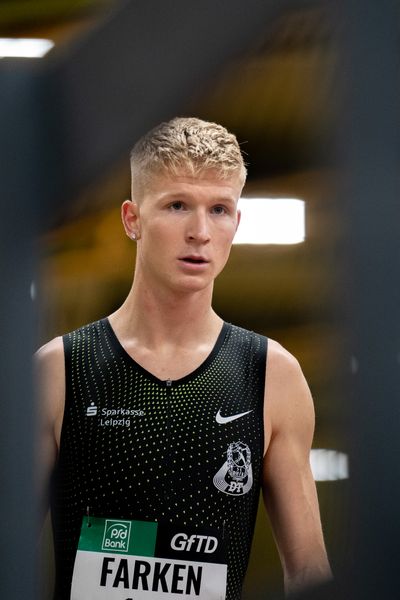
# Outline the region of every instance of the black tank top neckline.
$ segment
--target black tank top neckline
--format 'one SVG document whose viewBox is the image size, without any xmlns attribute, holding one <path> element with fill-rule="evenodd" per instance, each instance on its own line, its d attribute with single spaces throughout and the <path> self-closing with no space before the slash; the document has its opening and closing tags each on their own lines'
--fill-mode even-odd
<svg viewBox="0 0 400 600">
<path fill-rule="evenodd" d="M 130 362 L 143 374 L 148 378 L 160 385 L 165 386 L 167 381 L 175 387 L 186 383 L 204 371 L 213 361 L 217 355 L 228 333 L 232 328 L 231 324 L 224 321 L 221 330 L 211 351 L 201 364 L 188 374 L 180 378 L 172 380 L 162 380 L 146 369 L 131 356 L 120 342 L 107 316 L 99 321 L 110 335 L 111 341 L 114 351 L 121 356 L 125 357 Z"/>
</svg>

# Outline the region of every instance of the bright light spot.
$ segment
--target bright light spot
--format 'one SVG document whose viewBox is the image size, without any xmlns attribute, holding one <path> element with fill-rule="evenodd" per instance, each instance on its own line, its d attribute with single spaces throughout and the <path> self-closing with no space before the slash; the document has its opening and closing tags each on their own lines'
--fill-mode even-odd
<svg viewBox="0 0 400 600">
<path fill-rule="evenodd" d="M 54 42 L 45 39 L 31 38 L 0 38 L 0 58 L 11 57 L 17 57 L 38 58 L 42 57 L 54 46 Z"/>
<path fill-rule="evenodd" d="M 312 449 L 310 455 L 310 462 L 313 475 L 315 481 L 332 481 L 346 479 L 349 477 L 348 455 L 344 453 L 332 450 L 320 449 Z"/>
<path fill-rule="evenodd" d="M 36 285 L 34 281 L 32 281 L 30 287 L 30 296 L 32 301 L 34 301 L 36 300 L 37 292 Z"/>
<path fill-rule="evenodd" d="M 238 205 L 242 213 L 240 225 L 233 241 L 234 244 L 296 244 L 305 241 L 305 204 L 303 200 L 286 198 L 248 198 L 242 197 Z"/>
</svg>

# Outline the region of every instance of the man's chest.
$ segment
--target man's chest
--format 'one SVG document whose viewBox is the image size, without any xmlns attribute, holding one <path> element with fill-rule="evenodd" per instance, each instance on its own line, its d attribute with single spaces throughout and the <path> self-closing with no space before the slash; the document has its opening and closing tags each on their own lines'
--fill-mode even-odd
<svg viewBox="0 0 400 600">
<path fill-rule="evenodd" d="M 214 381 L 208 374 L 179 382 L 169 381 L 161 382 L 149 377 L 133 375 L 126 371 L 125 377 L 113 377 L 96 397 L 80 392 L 68 403 L 65 425 L 65 439 L 90 480 L 98 481 L 105 490 L 112 489 L 115 497 L 128 498 L 134 489 L 143 506 L 148 506 L 157 498 L 175 497 L 185 493 L 191 511 L 195 511 L 202 499 L 203 490 L 211 490 L 215 495 L 244 495 L 252 488 L 254 465 L 259 464 L 263 442 L 263 424 L 259 401 L 244 384 L 238 385 L 229 377 L 224 377 L 223 382 Z M 74 438 L 74 448 L 69 445 Z"/>
</svg>

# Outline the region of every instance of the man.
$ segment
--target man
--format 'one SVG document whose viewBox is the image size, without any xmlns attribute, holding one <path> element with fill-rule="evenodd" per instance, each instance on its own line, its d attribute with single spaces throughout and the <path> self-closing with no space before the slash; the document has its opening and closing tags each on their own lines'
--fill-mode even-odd
<svg viewBox="0 0 400 600">
<path fill-rule="evenodd" d="M 42 430 L 44 477 L 53 472 L 51 504 L 56 558 L 56 598 L 124 600 L 168 598 L 239 599 L 250 551 L 260 487 L 263 493 L 284 570 L 285 588 L 287 595 L 330 578 L 330 571 L 324 546 L 316 492 L 308 460 L 315 422 L 311 396 L 297 361 L 276 342 L 226 323 L 211 309 L 213 282 L 226 263 L 240 218 L 237 205 L 247 174 L 236 138 L 221 126 L 192 118 L 177 119 L 160 125 L 138 141 L 131 154 L 132 199 L 122 204 L 122 219 L 126 234 L 137 243 L 135 274 L 131 290 L 122 306 L 108 317 L 48 343 L 38 352 L 43 408 Z"/>
</svg>

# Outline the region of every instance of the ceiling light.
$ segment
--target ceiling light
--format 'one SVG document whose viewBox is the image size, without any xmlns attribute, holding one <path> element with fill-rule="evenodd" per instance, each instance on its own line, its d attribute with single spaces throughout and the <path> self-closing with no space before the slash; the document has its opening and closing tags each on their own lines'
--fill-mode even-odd
<svg viewBox="0 0 400 600">
<path fill-rule="evenodd" d="M 305 204 L 303 200 L 288 198 L 253 198 L 241 197 L 238 206 L 242 214 L 238 230 L 233 241 L 234 244 L 296 244 L 305 241 Z"/>
<path fill-rule="evenodd" d="M 333 450 L 319 449 L 313 449 L 310 453 L 310 463 L 313 475 L 315 481 L 331 481 L 347 479 L 349 476 L 349 472 L 348 455 L 344 453 Z"/>
<path fill-rule="evenodd" d="M 54 42 L 46 39 L 32 38 L 0 38 L 0 58 L 11 57 L 15 57 L 38 58 L 42 57 L 54 46 Z"/>
</svg>

